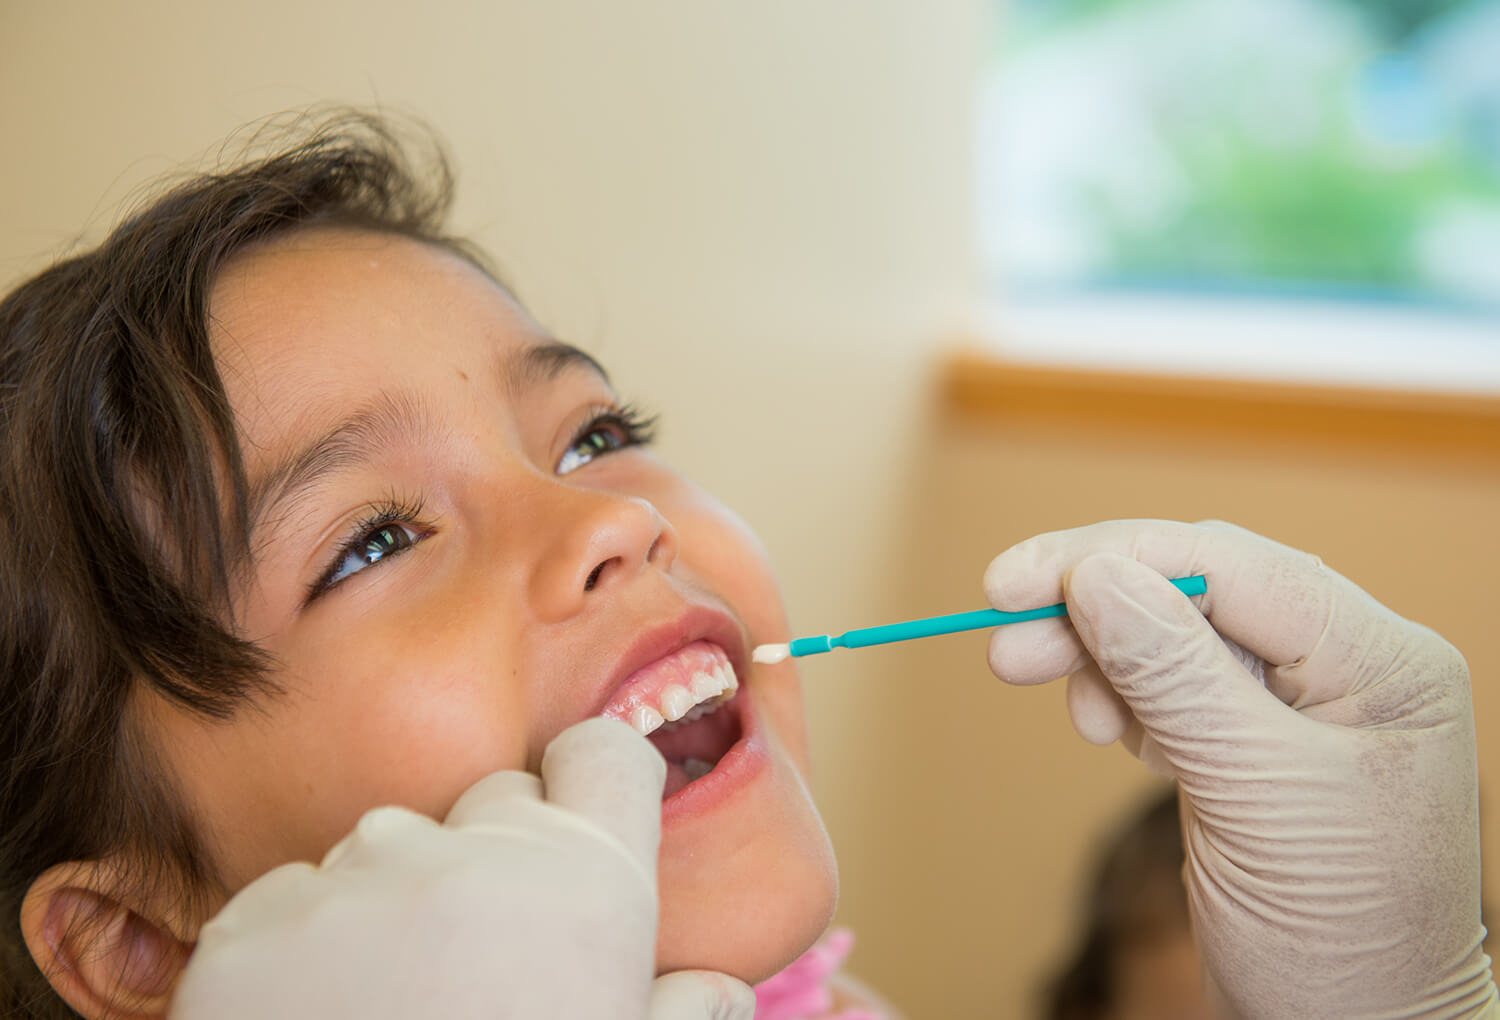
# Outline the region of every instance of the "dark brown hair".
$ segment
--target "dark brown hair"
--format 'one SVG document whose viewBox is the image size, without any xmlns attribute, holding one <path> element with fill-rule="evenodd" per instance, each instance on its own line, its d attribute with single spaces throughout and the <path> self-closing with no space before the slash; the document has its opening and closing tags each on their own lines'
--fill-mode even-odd
<svg viewBox="0 0 1500 1020">
<path fill-rule="evenodd" d="M 273 126 L 281 151 L 181 182 L 123 222 L 94 250 L 63 260 L 18 287 L 0 303 L 0 733 L 0 919 L 0 1015 L 17 1020 L 51 1020 L 74 1015 L 51 990 L 24 946 L 17 916 L 27 888 L 48 866 L 73 860 L 128 859 L 138 880 L 190 897 L 214 886 L 213 871 L 133 715 L 134 698 L 151 691 L 207 718 L 227 718 L 251 695 L 273 690 L 264 653 L 231 632 L 230 583 L 247 557 L 245 478 L 232 415 L 209 343 L 209 292 L 222 265 L 246 246 L 295 229 L 323 225 L 361 228 L 422 239 L 480 262 L 474 252 L 441 231 L 452 193 L 447 161 L 426 132 L 416 158 L 388 123 L 363 114 Z M 264 128 L 249 143 L 263 153 L 269 133 Z"/>
<path fill-rule="evenodd" d="M 1103 847 L 1086 890 L 1083 921 L 1076 947 L 1047 987 L 1043 1014 L 1046 1020 L 1098 1020 L 1116 1006 L 1115 976 L 1123 953 L 1133 944 L 1143 944 L 1160 937 L 1187 930 L 1189 923 L 1186 895 L 1181 876 L 1184 860 L 1176 786 L 1162 792 L 1139 809 Z"/>
</svg>

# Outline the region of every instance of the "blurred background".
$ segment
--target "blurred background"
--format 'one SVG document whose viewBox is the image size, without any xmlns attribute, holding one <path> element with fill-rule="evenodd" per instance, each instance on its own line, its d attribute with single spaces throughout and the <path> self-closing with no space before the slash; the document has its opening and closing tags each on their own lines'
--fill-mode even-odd
<svg viewBox="0 0 1500 1020">
<path fill-rule="evenodd" d="M 338 101 L 420 116 L 447 138 L 461 178 L 455 226 L 491 251 L 522 298 L 554 333 L 599 353 L 627 395 L 663 413 L 663 452 L 747 517 L 778 561 L 795 630 L 816 633 L 981 605 L 980 575 L 991 556 L 1031 534 L 1115 517 L 1225 518 L 1316 553 L 1400 612 L 1439 629 L 1470 657 L 1486 796 L 1500 798 L 1500 655 L 1493 637 L 1500 541 L 1500 4 L 1492 0 L 760 0 L 756 3 L 432 0 L 426 5 L 265 0 L 252 4 L 0 0 L 0 284 L 8 286 L 74 244 L 98 239 L 145 181 L 211 162 L 234 129 L 279 111 Z M 913 1017 L 1035 1017 L 1038 989 L 1071 945 L 1095 842 L 1158 786 L 1122 749 L 1085 746 L 1068 726 L 1061 687 L 1006 689 L 986 673 L 982 634 L 808 661 L 803 670 L 816 748 L 815 786 L 842 863 L 841 921 L 859 936 L 852 968 Z M 1495 874 L 1499 809 L 1485 820 L 1488 874 Z"/>
</svg>

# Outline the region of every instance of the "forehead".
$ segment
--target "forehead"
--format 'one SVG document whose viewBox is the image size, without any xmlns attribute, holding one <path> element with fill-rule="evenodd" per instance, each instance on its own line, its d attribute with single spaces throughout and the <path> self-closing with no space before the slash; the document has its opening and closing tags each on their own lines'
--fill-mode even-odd
<svg viewBox="0 0 1500 1020">
<path fill-rule="evenodd" d="M 299 348 L 333 346 L 351 335 L 377 342 L 396 331 L 456 327 L 461 334 L 484 326 L 491 343 L 521 343 L 541 332 L 505 290 L 466 258 L 432 244 L 401 236 L 349 229 L 316 228 L 302 230 L 250 248 L 231 259 L 217 276 L 209 298 L 216 357 L 223 363 L 245 358 L 256 361 Z"/>
<path fill-rule="evenodd" d="M 315 428 L 319 421 L 384 390 L 441 387 L 489 373 L 517 349 L 536 343 L 542 334 L 515 301 L 480 269 L 456 254 L 414 239 L 358 230 L 322 228 L 299 231 L 238 254 L 221 272 L 210 295 L 211 335 L 216 360 L 242 432 L 252 448 L 281 434 Z"/>
</svg>

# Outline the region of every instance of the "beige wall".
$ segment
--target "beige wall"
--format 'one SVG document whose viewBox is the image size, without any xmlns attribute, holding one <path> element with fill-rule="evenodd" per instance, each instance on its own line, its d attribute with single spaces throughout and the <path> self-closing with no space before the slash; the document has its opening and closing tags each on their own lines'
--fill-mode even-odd
<svg viewBox="0 0 1500 1020">
<path fill-rule="evenodd" d="M 1002 431 L 941 419 L 929 403 L 936 346 L 970 294 L 967 105 L 980 25 L 978 1 L 760 0 L 756 3 L 442 0 L 425 5 L 352 3 L 63 3 L 0 5 L 0 281 L 34 269 L 85 225 L 95 238 L 136 184 L 210 148 L 235 126 L 274 111 L 324 101 L 376 102 L 428 118 L 449 140 L 462 173 L 457 225 L 493 250 L 532 309 L 554 330 L 600 352 L 628 393 L 665 412 L 664 451 L 748 517 L 780 563 L 793 620 L 814 631 L 978 605 L 980 572 L 990 555 L 1027 534 L 1112 515 L 1225 516 L 1318 552 L 1400 609 L 1453 635 L 1485 677 L 1499 665 L 1486 641 L 1496 554 L 1490 522 L 1499 495 L 1494 468 L 1416 458 L 1397 463 L 1318 448 L 1219 447 L 1195 434 L 1074 434 L 1021 424 Z M 845 869 L 843 918 L 858 929 L 857 969 L 916 1017 L 1020 1017 L 1038 970 L 1060 946 L 1086 841 L 1149 781 L 1119 749 L 1090 749 L 1070 736 L 1058 689 L 1004 690 L 983 672 L 983 639 L 970 635 L 910 648 L 829 657 L 804 668 L 818 752 L 818 790 Z M 1500 712 L 1481 684 L 1481 710 Z"/>
</svg>

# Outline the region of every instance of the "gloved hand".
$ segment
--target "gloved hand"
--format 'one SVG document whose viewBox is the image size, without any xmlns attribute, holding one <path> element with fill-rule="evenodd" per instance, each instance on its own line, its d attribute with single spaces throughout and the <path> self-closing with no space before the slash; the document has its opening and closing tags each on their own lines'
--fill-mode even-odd
<svg viewBox="0 0 1500 1020">
<path fill-rule="evenodd" d="M 1067 700 L 1076 728 L 1095 743 L 1119 739 L 1179 781 L 1186 855 L 1184 872 L 1196 937 L 1221 1002 L 1242 1017 L 1468 1017 L 1500 1014 L 1482 941 L 1475 739 L 1467 666 L 1458 652 L 1435 633 L 1392 612 L 1315 558 L 1229 525 L 1123 521 L 1044 535 L 1015 546 L 989 564 L 985 591 L 996 608 L 1015 610 L 1067 600 L 1070 617 L 996 629 L 990 644 L 990 668 L 1009 683 L 1038 683 L 1071 674 Z M 1193 604 L 1164 579 L 1206 574 L 1208 591 Z"/>
<path fill-rule="evenodd" d="M 546 749 L 539 778 L 523 772 L 496 772 L 465 792 L 442 824 L 399 807 L 371 810 L 317 867 L 303 862 L 276 868 L 241 890 L 203 930 L 169 1009 L 170 1020 L 230 1020 L 441 1017 L 445 1020 L 562 1017 L 584 1020 L 752 1020 L 754 992 L 723 974 L 684 971 L 653 981 L 657 911 L 656 862 L 665 763 L 652 747 L 622 722 L 594 718 L 564 731 Z"/>
</svg>

